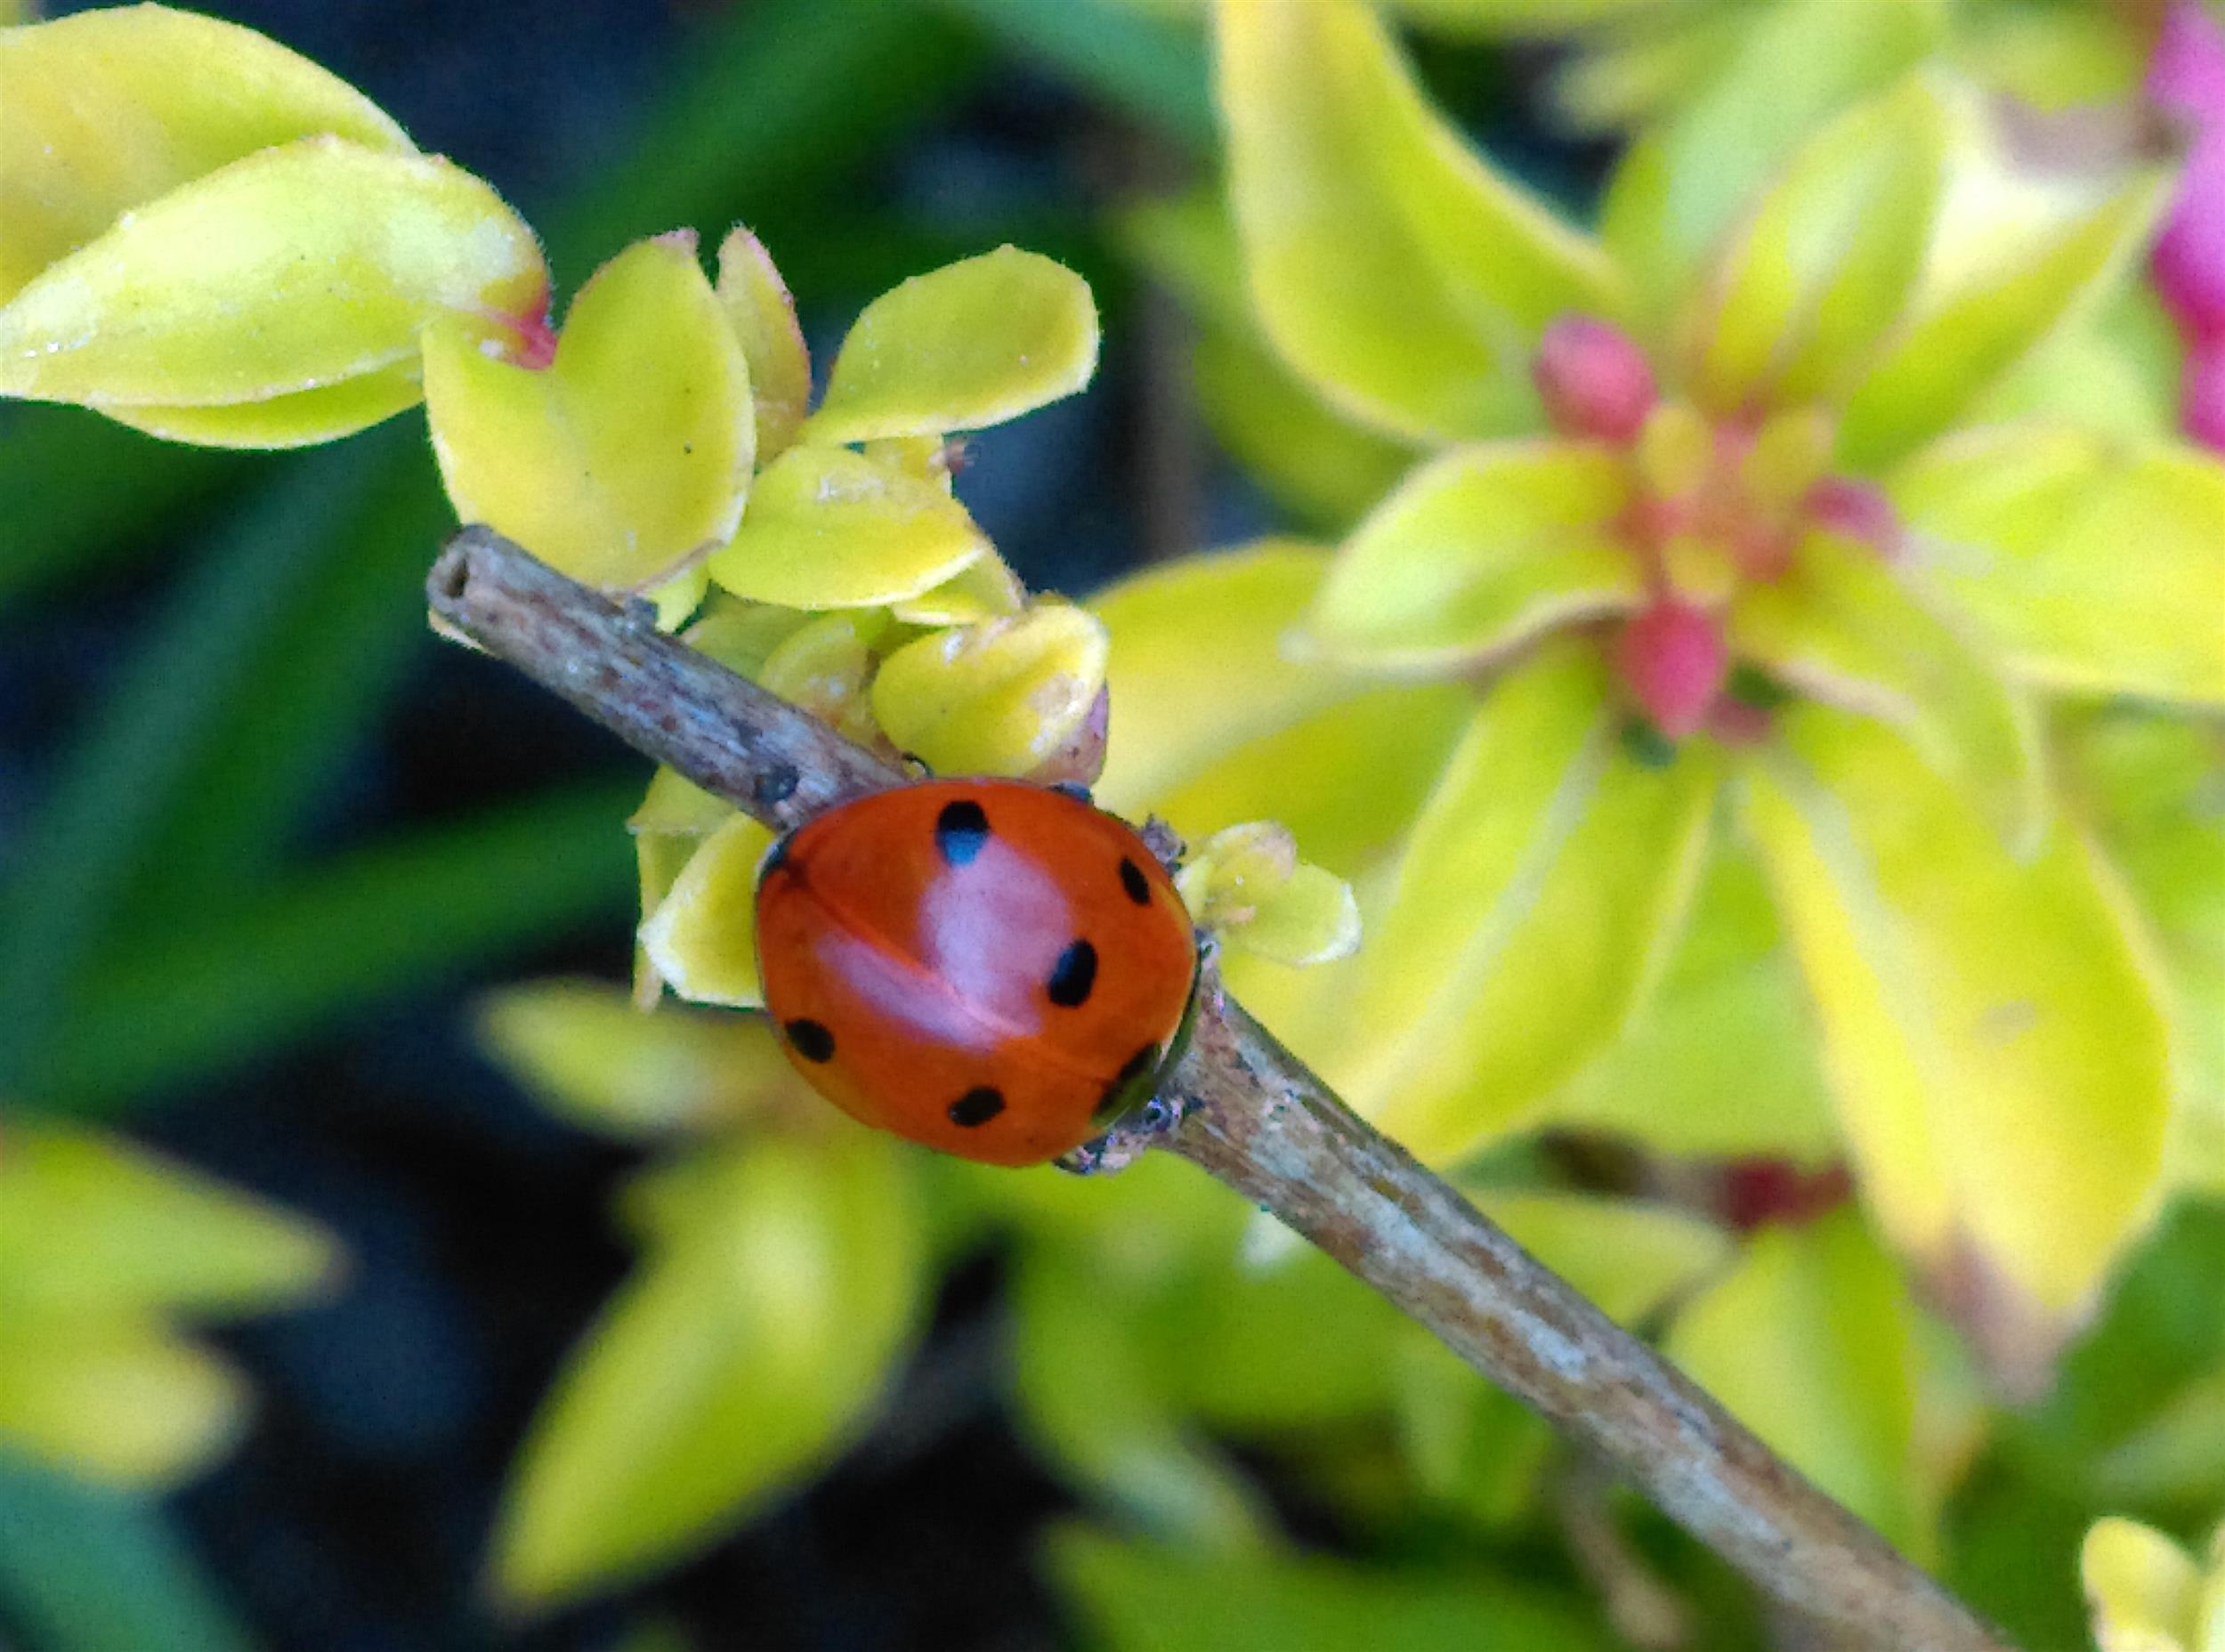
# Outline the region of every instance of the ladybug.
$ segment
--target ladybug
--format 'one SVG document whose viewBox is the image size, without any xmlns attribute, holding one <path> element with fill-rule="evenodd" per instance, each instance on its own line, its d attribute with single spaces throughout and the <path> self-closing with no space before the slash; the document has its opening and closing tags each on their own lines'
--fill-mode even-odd
<svg viewBox="0 0 2225 1652">
<path fill-rule="evenodd" d="M 756 895 L 756 942 L 765 1001 L 783 1049 L 813 1087 L 857 1120 L 969 1159 L 1004 1165 L 1037 1164 L 1076 1147 L 1146 1100 L 1184 1034 L 1198 974 L 1198 938 L 1179 894 L 1155 855 L 1131 828 L 1076 793 L 1008 780 L 929 780 L 870 795 L 818 815 L 773 844 L 759 870 Z"/>
</svg>

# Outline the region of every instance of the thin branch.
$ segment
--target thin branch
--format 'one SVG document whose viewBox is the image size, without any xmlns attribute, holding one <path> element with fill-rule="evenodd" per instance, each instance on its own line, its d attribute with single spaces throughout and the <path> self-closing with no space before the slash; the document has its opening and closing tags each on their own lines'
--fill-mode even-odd
<svg viewBox="0 0 2225 1652">
<path fill-rule="evenodd" d="M 1176 1122 L 1152 1143 L 1185 1157 L 1307 1238 L 1426 1326 L 1472 1366 L 1535 1408 L 1574 1442 L 1614 1465 L 1671 1517 L 1778 1601 L 1865 1645 L 1897 1652 L 2012 1652 L 2008 1642 L 1764 1446 L 1708 1396 L 1532 1258 L 1445 1183 L 1355 1115 L 1210 978 L 1190 1047 L 1161 1092 Z M 427 584 L 437 620 L 555 692 L 642 750 L 778 830 L 906 777 L 811 717 L 655 630 L 645 610 L 622 607 L 547 569 L 492 531 L 473 526 L 449 539 Z"/>
</svg>

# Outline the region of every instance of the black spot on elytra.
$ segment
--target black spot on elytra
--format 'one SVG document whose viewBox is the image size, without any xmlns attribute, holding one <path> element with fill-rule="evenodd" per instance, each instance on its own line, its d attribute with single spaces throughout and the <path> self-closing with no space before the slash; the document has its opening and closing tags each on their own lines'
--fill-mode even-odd
<svg viewBox="0 0 2225 1652">
<path fill-rule="evenodd" d="M 1121 864 L 1120 876 L 1123 889 L 1132 902 L 1139 906 L 1150 904 L 1151 888 L 1145 874 L 1132 858 L 1123 856 Z"/>
<path fill-rule="evenodd" d="M 1056 960 L 1046 986 L 1052 1003 L 1065 1008 L 1078 1008 L 1088 1000 L 1093 988 L 1097 965 L 1096 948 L 1086 939 L 1080 939 L 1068 945 Z"/>
<path fill-rule="evenodd" d="M 967 798 L 947 804 L 939 814 L 934 829 L 937 851 L 948 865 L 965 866 L 975 858 L 991 834 L 987 815 L 978 802 Z"/>
<path fill-rule="evenodd" d="M 814 1063 L 824 1063 L 831 1059 L 835 1052 L 835 1041 L 832 1033 L 823 1024 L 806 1018 L 797 1018 L 786 1023 L 784 1030 L 790 1045 L 805 1059 Z"/>
<path fill-rule="evenodd" d="M 992 1087 L 980 1086 L 969 1090 L 948 1107 L 947 1115 L 953 1123 L 962 1128 L 976 1128 L 999 1116 L 1005 1109 L 1005 1100 L 1000 1091 Z"/>
<path fill-rule="evenodd" d="M 1104 1091 L 1092 1115 L 1093 1122 L 1110 1122 L 1125 1113 L 1137 1101 L 1137 1088 L 1155 1073 L 1164 1054 L 1157 1044 L 1148 1044 L 1139 1049 L 1127 1060 Z"/>
</svg>

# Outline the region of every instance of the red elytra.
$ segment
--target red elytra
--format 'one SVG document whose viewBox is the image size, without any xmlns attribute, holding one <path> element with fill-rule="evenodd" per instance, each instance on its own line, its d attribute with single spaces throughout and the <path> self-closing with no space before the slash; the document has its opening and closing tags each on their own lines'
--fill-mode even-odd
<svg viewBox="0 0 2225 1652">
<path fill-rule="evenodd" d="M 1196 984 L 1198 940 L 1184 903 L 1156 857 L 1130 827 L 1076 795 L 1013 780 L 934 780 L 891 789 L 831 809 L 776 842 L 760 871 L 756 897 L 757 948 L 765 1000 L 784 1050 L 813 1087 L 859 1121 L 967 1158 L 1005 1165 L 1037 1164 L 1081 1145 L 1145 1099 L 1178 1041 Z"/>
</svg>

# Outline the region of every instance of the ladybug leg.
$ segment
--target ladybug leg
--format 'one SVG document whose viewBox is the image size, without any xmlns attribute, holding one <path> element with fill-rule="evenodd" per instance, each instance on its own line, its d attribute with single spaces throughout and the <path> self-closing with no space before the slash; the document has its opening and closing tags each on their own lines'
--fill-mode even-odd
<svg viewBox="0 0 2225 1652">
<path fill-rule="evenodd" d="M 1154 815 L 1148 819 L 1138 833 L 1170 876 L 1177 872 L 1186 846 L 1184 841 L 1165 821 Z"/>
<path fill-rule="evenodd" d="M 1089 786 L 1076 781 L 1058 781 L 1051 783 L 1049 790 L 1085 804 L 1095 806 L 1094 795 Z"/>
<path fill-rule="evenodd" d="M 1177 1102 L 1154 1096 L 1101 1136 L 1081 1145 L 1054 1161 L 1059 1169 L 1081 1176 L 1108 1175 L 1127 1169 L 1179 1123 L 1183 1110 Z"/>
</svg>

